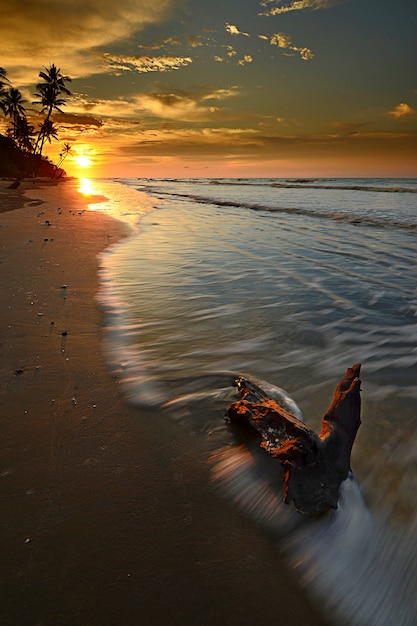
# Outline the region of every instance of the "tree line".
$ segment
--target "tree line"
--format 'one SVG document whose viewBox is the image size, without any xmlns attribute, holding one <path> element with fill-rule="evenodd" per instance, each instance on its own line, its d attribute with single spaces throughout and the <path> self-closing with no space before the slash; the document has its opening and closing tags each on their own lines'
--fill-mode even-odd
<svg viewBox="0 0 417 626">
<path fill-rule="evenodd" d="M 6 134 L 16 147 L 26 155 L 37 156 L 36 162 L 43 158 L 42 153 L 46 142 L 51 143 L 53 139 L 58 140 L 58 130 L 53 121 L 52 114 L 56 111 L 62 113 L 61 107 L 66 106 L 66 98 L 72 95 L 65 83 L 71 82 L 70 76 L 64 76 L 59 68 L 52 63 L 49 67 L 45 67 L 39 74 L 40 81 L 36 86 L 35 100 L 31 103 L 40 106 L 40 113 L 45 116 L 36 129 L 28 119 L 26 106 L 27 102 L 18 88 L 13 87 L 4 68 L 0 67 L 0 109 L 6 117 L 11 119 Z M 61 165 L 66 156 L 70 153 L 72 147 L 68 144 L 64 144 L 57 167 Z"/>
</svg>

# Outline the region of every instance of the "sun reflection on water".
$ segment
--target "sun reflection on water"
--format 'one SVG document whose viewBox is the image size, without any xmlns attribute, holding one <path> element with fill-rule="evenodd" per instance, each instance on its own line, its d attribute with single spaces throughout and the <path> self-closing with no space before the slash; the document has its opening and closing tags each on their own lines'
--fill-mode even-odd
<svg viewBox="0 0 417 626">
<path fill-rule="evenodd" d="M 144 215 L 154 210 L 154 201 L 144 193 L 139 191 L 135 188 L 122 184 L 107 180 L 83 177 L 78 177 L 76 185 L 77 192 L 82 195 L 82 204 L 86 206 L 88 211 L 99 211 L 107 214 L 127 224 L 135 230 L 139 218 Z"/>
<path fill-rule="evenodd" d="M 80 181 L 80 185 L 78 189 L 79 192 L 87 196 L 95 194 L 95 192 L 91 183 L 91 180 L 87 178 L 81 178 Z"/>
</svg>

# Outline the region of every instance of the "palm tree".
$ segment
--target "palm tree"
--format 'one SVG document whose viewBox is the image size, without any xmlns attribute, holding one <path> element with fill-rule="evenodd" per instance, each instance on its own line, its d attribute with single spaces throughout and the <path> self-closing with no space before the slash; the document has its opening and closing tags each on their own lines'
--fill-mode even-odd
<svg viewBox="0 0 417 626">
<path fill-rule="evenodd" d="M 7 77 L 7 72 L 4 68 L 0 67 L 0 89 L 2 89 L 7 85 L 11 83 Z"/>
<path fill-rule="evenodd" d="M 20 122 L 20 118 L 26 118 L 24 103 L 26 102 L 23 98 L 21 93 L 18 89 L 11 87 L 4 97 L 3 100 L 2 107 L 6 116 L 10 117 L 13 121 L 12 135 L 16 140 L 17 134 L 17 130 Z"/>
<path fill-rule="evenodd" d="M 72 153 L 72 146 L 68 143 L 64 143 L 60 154 L 60 158 L 57 164 L 57 167 L 60 167 L 67 156 Z"/>
<path fill-rule="evenodd" d="M 7 72 L 4 68 L 0 67 L 0 93 L 3 91 L 6 86 L 10 86 L 10 82 L 8 78 L 7 77 Z"/>
<path fill-rule="evenodd" d="M 53 121 L 49 119 L 45 119 L 45 120 L 40 126 L 40 131 L 39 131 L 37 143 L 39 142 L 39 136 L 41 139 L 39 145 L 39 154 L 41 155 L 45 141 L 51 143 L 52 139 L 58 140 L 58 129 L 54 126 Z M 36 147 L 35 150 L 36 153 Z"/>
<path fill-rule="evenodd" d="M 19 116 L 16 122 L 14 132 L 14 137 L 15 141 L 19 147 L 23 150 L 27 152 L 33 152 L 33 145 L 32 141 L 34 134 L 34 127 L 28 123 L 27 119 L 24 115 L 23 117 Z"/>
<path fill-rule="evenodd" d="M 53 110 L 61 112 L 60 107 L 66 104 L 66 100 L 61 95 L 71 95 L 71 93 L 65 85 L 65 82 L 71 82 L 71 78 L 62 74 L 60 69 L 53 64 L 48 68 L 44 68 L 45 71 L 40 71 L 39 76 L 44 82 L 38 83 L 36 96 L 40 99 L 32 104 L 40 104 L 42 113 L 46 112 L 46 116 L 39 133 L 35 147 L 35 154 L 38 149 L 40 155 L 45 141 L 43 137 L 44 130 L 48 128 L 47 123 L 50 119 Z"/>
<path fill-rule="evenodd" d="M 10 82 L 7 77 L 7 73 L 5 69 L 1 67 L 0 68 L 0 108 L 4 111 L 5 111 L 5 107 L 3 102 L 4 94 L 4 90 L 6 86 L 10 86 Z"/>
</svg>

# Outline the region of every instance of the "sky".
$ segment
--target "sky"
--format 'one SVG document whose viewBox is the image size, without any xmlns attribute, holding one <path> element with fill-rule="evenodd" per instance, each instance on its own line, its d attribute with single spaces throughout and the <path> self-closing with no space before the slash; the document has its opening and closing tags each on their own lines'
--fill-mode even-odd
<svg viewBox="0 0 417 626">
<path fill-rule="evenodd" d="M 417 176 L 417 1 L 409 0 L 0 0 L 0 66 L 6 69 L 13 86 L 21 89 L 29 115 L 37 115 L 33 104 L 39 72 L 52 63 L 73 80 L 68 85 L 73 95 L 54 121 L 59 130 L 59 141 L 46 146 L 44 153 L 56 163 L 64 141 L 71 144 L 72 151 L 63 164 L 69 175 L 96 177 L 248 177 L 322 177 Z"/>
</svg>

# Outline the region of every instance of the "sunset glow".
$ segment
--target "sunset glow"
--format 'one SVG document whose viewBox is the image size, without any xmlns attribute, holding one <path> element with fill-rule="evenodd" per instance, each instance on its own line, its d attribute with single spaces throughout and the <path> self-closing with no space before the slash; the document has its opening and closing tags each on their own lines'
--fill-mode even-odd
<svg viewBox="0 0 417 626">
<path fill-rule="evenodd" d="M 176 0 L 156 0 L 150 4 L 135 0 L 125 3 L 81 1 L 62 3 L 45 0 L 39 5 L 10 0 L 0 22 L 0 35 L 3 45 L 1 64 L 27 101 L 32 103 L 39 70 L 52 61 L 71 79 L 72 94 L 61 113 L 54 113 L 53 120 L 59 129 L 59 140 L 45 146 L 45 154 L 57 163 L 63 141 L 70 143 L 75 154 L 64 161 L 67 174 L 77 176 L 88 166 L 91 177 L 105 176 L 311 176 L 417 176 L 417 90 L 415 76 L 417 5 L 407 2 L 398 5 L 393 2 L 371 3 L 348 0 L 243 0 L 237 5 L 234 0 L 218 3 L 202 0 L 195 9 L 193 3 Z M 56 38 L 56 24 L 60 34 L 59 45 Z"/>
</svg>

